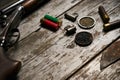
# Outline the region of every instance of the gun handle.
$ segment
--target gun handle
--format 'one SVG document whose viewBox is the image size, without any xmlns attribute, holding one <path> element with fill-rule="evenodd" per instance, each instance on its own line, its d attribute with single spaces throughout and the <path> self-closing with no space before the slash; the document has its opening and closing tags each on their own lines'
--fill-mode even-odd
<svg viewBox="0 0 120 80">
<path fill-rule="evenodd" d="M 4 51 L 2 47 L 0 47 L 0 80 L 6 80 L 6 78 L 13 76 L 15 76 L 19 71 L 21 67 L 21 62 L 19 61 L 14 60 L 10 59 L 4 55 Z"/>
</svg>

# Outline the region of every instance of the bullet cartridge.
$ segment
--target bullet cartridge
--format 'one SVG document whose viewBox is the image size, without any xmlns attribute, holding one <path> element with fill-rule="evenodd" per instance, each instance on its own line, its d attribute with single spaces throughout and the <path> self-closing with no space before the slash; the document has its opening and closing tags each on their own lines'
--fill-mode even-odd
<svg viewBox="0 0 120 80">
<path fill-rule="evenodd" d="M 102 20 L 104 24 L 109 23 L 110 18 L 106 11 L 105 10 L 103 6 L 99 6 L 99 11 L 98 11 Z"/>
</svg>

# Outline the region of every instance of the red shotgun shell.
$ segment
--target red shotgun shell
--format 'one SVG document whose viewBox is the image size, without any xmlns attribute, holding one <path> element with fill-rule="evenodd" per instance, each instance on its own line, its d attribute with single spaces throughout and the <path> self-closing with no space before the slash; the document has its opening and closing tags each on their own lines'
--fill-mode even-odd
<svg viewBox="0 0 120 80">
<path fill-rule="evenodd" d="M 57 30 L 59 29 L 59 24 L 53 22 L 47 19 L 41 19 L 41 23 L 50 28 Z"/>
</svg>

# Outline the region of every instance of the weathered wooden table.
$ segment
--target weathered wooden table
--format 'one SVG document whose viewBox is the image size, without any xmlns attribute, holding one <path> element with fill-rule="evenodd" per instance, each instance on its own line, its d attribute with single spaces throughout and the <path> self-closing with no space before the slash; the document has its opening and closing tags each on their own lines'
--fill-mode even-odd
<svg viewBox="0 0 120 80">
<path fill-rule="evenodd" d="M 98 6 L 103 5 L 111 18 L 110 21 L 113 21 L 117 19 L 120 19 L 120 0 L 51 0 L 50 2 L 38 9 L 38 10 L 27 17 L 22 21 L 19 27 L 21 33 L 21 37 L 19 43 L 15 46 L 18 46 L 10 49 L 10 58 L 15 59 L 22 61 L 22 68 L 19 73 L 18 76 L 18 80 L 66 80 L 64 79 L 73 80 L 120 80 L 120 71 L 119 73 L 120 67 L 120 63 L 119 61 L 101 71 L 100 68 L 100 61 L 102 53 L 102 52 L 105 48 L 109 47 L 108 45 L 112 43 L 114 41 L 120 41 L 120 39 L 117 39 L 120 34 L 120 29 L 116 29 L 107 33 L 102 32 L 103 28 L 103 24 L 101 19 L 98 13 Z M 74 39 L 76 34 L 71 36 L 65 36 L 65 32 L 64 27 L 66 27 L 68 24 L 77 26 L 77 33 L 83 31 L 91 32 L 94 38 L 93 43 L 89 46 L 85 47 L 81 47 L 75 44 Z M 94 28 L 87 30 L 82 29 L 78 26 L 77 21 L 75 22 L 74 23 L 64 18 L 64 16 L 65 12 L 74 13 L 74 12 L 79 14 L 78 18 L 85 16 L 91 16 L 95 18 L 96 22 L 96 24 Z M 40 20 L 46 13 L 59 18 L 62 19 L 63 23 L 59 30 L 57 32 L 53 32 L 40 26 Z"/>
</svg>

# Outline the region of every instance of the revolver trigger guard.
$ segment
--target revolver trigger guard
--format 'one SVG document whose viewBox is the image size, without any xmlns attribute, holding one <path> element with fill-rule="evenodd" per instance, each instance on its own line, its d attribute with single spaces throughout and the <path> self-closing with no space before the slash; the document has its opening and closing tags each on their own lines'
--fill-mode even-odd
<svg viewBox="0 0 120 80">
<path fill-rule="evenodd" d="M 18 29 L 12 29 L 11 32 L 11 36 L 10 34 L 11 37 L 7 43 L 6 46 L 6 48 L 10 48 L 11 47 L 17 43 L 20 37 L 20 33 Z M 15 34 L 16 33 L 18 34 Z M 15 39 L 14 40 L 14 38 L 15 38 Z"/>
<path fill-rule="evenodd" d="M 14 45 L 18 42 L 18 41 L 20 37 L 20 33 L 18 29 L 12 29 L 12 33 L 14 34 L 15 33 L 19 33 L 16 35 L 12 35 L 13 37 L 17 37 L 16 40 L 11 44 Z"/>
</svg>

